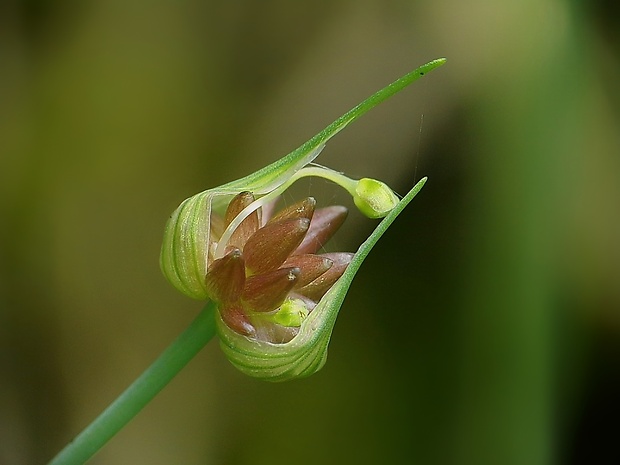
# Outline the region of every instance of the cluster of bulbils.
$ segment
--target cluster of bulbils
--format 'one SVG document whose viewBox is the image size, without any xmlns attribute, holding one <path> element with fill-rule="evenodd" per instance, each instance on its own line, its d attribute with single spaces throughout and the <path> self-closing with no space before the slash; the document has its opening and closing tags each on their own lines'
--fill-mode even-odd
<svg viewBox="0 0 620 465">
<path fill-rule="evenodd" d="M 401 201 L 385 183 L 369 178 L 354 180 L 327 168 L 314 165 L 290 168 L 276 164 L 240 180 L 196 194 L 180 204 L 167 221 L 160 261 L 162 271 L 172 285 L 189 297 L 213 302 L 204 311 L 216 310 L 216 326 L 221 348 L 231 363 L 247 375 L 271 381 L 282 381 L 311 375 L 320 369 L 326 361 L 328 344 L 338 312 L 355 273 L 380 236 L 425 183 L 424 177 Z M 322 177 L 338 184 L 350 193 L 357 209 L 368 218 L 384 219 L 354 253 L 322 253 L 323 247 L 345 221 L 347 210 L 344 206 L 316 207 L 315 199 L 308 197 L 273 214 L 277 200 L 292 183 L 305 176 Z"/>
<path fill-rule="evenodd" d="M 238 194 L 230 201 L 223 217 L 215 213 L 211 213 L 211 252 L 223 244 L 223 256 L 210 260 L 205 279 L 207 295 L 217 303 L 221 319 L 229 328 L 242 335 L 258 340 L 274 343 L 285 343 L 291 340 L 298 332 L 302 322 L 331 287 L 341 276 L 353 258 L 352 253 L 318 253 L 343 223 L 347 215 L 347 209 L 342 206 L 316 207 L 316 202 L 311 196 L 272 215 L 274 201 L 254 210 L 237 225 L 225 244 L 217 243 L 236 217 L 256 200 L 251 192 L 246 191 Z"/>
</svg>

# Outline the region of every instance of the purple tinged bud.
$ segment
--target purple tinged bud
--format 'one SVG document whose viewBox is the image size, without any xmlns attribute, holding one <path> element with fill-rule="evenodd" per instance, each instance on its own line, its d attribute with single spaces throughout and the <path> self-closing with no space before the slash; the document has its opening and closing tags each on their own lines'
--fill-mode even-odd
<svg viewBox="0 0 620 465">
<path fill-rule="evenodd" d="M 274 310 L 282 304 L 295 284 L 300 273 L 299 268 L 281 268 L 266 274 L 257 275 L 247 278 L 241 297 L 242 306 L 250 311 L 257 312 L 266 312 Z"/>
<path fill-rule="evenodd" d="M 310 220 L 306 218 L 295 218 L 293 219 L 286 219 L 273 223 L 269 223 L 264 227 L 260 229 L 247 240 L 244 249 L 244 254 L 246 267 L 250 274 L 260 274 L 277 269 L 295 249 L 299 246 L 308 230 L 310 224 Z"/>
<path fill-rule="evenodd" d="M 325 243 L 330 239 L 343 224 L 348 214 L 347 208 L 343 206 L 331 206 L 325 208 L 317 209 L 313 215 L 309 230 L 304 239 L 294 253 L 295 255 L 315 253 L 322 248 Z"/>
<path fill-rule="evenodd" d="M 296 267 L 300 269 L 300 274 L 294 288 L 300 288 L 308 284 L 330 269 L 333 264 L 332 260 L 325 256 L 310 254 L 304 254 L 291 256 L 284 262 L 283 267 Z"/>
<path fill-rule="evenodd" d="M 210 266 L 206 275 L 205 282 L 208 296 L 215 301 L 219 303 L 228 304 L 238 302 L 240 296 L 245 284 L 245 267 L 243 257 L 239 249 L 233 249 L 220 259 L 214 261 Z"/>
<path fill-rule="evenodd" d="M 227 227 L 240 212 L 246 207 L 252 203 L 255 199 L 252 193 L 248 191 L 244 191 L 236 195 L 229 203 L 226 211 L 224 216 L 225 226 Z"/>
<path fill-rule="evenodd" d="M 237 333 L 250 337 L 256 337 L 256 329 L 250 322 L 247 316 L 239 304 L 233 305 L 221 306 L 219 309 L 220 316 L 226 325 Z"/>
<path fill-rule="evenodd" d="M 231 246 L 236 247 L 242 250 L 244 245 L 249 237 L 257 231 L 260 225 L 259 217 L 257 211 L 253 211 L 248 217 L 243 220 L 235 230 L 228 241 L 227 246 Z M 238 194 L 231 200 L 227 208 L 224 219 L 224 226 L 228 227 L 230 224 L 243 209 L 252 203 L 255 199 L 251 192 L 246 191 Z"/>
<path fill-rule="evenodd" d="M 311 219 L 315 210 L 316 200 L 311 197 L 305 199 L 287 207 L 281 210 L 270 219 L 268 223 L 273 223 L 287 219 L 298 218 L 304 218 Z"/>
<path fill-rule="evenodd" d="M 329 253 L 321 255 L 333 261 L 332 267 L 310 283 L 296 290 L 296 293 L 300 294 L 318 302 L 323 296 L 342 275 L 354 256 L 354 254 L 350 253 L 338 252 L 340 253 Z"/>
</svg>

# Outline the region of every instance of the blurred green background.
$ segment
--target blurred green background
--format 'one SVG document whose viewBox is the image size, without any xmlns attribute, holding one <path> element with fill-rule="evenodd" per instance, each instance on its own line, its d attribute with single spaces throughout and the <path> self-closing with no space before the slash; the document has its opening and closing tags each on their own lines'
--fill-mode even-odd
<svg viewBox="0 0 620 465">
<path fill-rule="evenodd" d="M 336 326 L 326 367 L 308 380 L 272 385 L 242 376 L 229 365 L 213 341 L 146 409 L 93 459 L 92 464 L 376 464 L 547 464 L 618 463 L 620 368 L 620 31 L 617 2 L 556 0 L 492 1 L 323 0 L 287 2 L 281 0 L 220 2 L 188 0 L 4 1 L 0 7 L 0 464 L 43 464 L 106 407 L 187 325 L 202 305 L 183 297 L 164 281 L 157 264 L 165 219 L 184 197 L 246 174 L 286 154 L 371 93 L 424 62 L 445 55 L 448 63 L 367 115 L 332 140 L 318 162 L 356 177 L 371 176 L 385 180 L 402 194 L 421 176 L 429 176 L 428 184 L 373 251 L 352 286 Z M 335 242 L 340 250 L 354 250 L 376 224 L 353 214 Z M 303 189 L 332 196 L 329 185 L 317 181 Z"/>
</svg>

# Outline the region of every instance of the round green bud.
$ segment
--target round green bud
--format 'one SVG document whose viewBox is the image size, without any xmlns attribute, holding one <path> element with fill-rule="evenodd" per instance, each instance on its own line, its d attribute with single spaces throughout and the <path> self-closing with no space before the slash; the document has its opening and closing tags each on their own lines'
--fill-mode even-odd
<svg viewBox="0 0 620 465">
<path fill-rule="evenodd" d="M 395 193 L 384 183 L 375 179 L 365 178 L 361 178 L 357 183 L 353 197 L 355 205 L 365 216 L 375 219 L 384 217 L 398 204 L 399 200 Z"/>
</svg>

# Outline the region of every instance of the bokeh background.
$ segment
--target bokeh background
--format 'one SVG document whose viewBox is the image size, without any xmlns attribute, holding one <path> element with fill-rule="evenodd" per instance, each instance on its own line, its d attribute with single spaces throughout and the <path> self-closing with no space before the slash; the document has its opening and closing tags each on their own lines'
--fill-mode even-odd
<svg viewBox="0 0 620 465">
<path fill-rule="evenodd" d="M 92 460 L 93 464 L 474 464 L 548 464 L 619 463 L 620 319 L 620 28 L 617 2 L 564 0 L 472 1 L 341 0 L 287 1 L 131 0 L 79 1 L 5 0 L 0 5 L 0 464 L 44 464 L 123 390 L 193 319 L 201 305 L 177 293 L 159 274 L 158 253 L 165 220 L 180 201 L 194 193 L 245 175 L 289 152 L 368 95 L 426 61 L 445 55 L 449 62 L 360 119 L 330 142 L 318 161 L 356 177 L 377 176 L 403 194 L 423 175 L 430 181 L 369 256 L 351 288 L 334 331 L 327 366 L 310 379 L 274 385 L 247 378 L 230 366 L 214 341 L 122 432 Z M 353 214 L 334 245 L 353 252 L 376 224 Z M 325 182 L 314 181 L 300 188 L 331 202 L 340 194 Z"/>
</svg>

